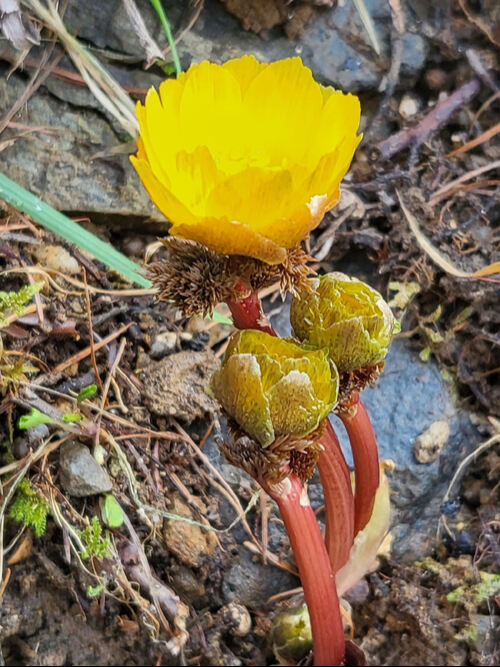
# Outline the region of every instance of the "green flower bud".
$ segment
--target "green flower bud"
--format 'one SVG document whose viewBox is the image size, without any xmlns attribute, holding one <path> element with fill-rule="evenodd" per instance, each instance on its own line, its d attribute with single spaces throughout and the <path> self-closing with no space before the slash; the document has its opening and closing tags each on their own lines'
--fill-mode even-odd
<svg viewBox="0 0 500 667">
<path fill-rule="evenodd" d="M 234 334 L 231 338 L 220 369 L 213 374 L 209 389 L 225 410 L 248 435 L 265 447 L 269 446 L 277 436 L 306 436 L 317 428 L 322 419 L 331 411 L 337 400 L 338 388 L 338 373 L 328 357 L 328 350 L 313 348 L 255 330 L 244 330 Z"/>
<path fill-rule="evenodd" d="M 332 361 L 336 364 L 339 372 L 350 371 L 380 362 L 385 358 L 393 334 L 399 331 L 399 325 L 387 304 L 379 293 L 361 281 L 341 273 L 330 273 L 309 280 L 314 290 L 310 292 L 301 292 L 292 299 L 290 318 L 295 335 L 302 341 L 322 348 L 327 347 Z"/>
<path fill-rule="evenodd" d="M 297 607 L 293 608 L 281 613 L 275 618 L 271 631 L 271 637 L 274 655 L 282 665 L 296 665 L 307 656 L 312 649 L 312 637 L 311 628 L 308 610 L 306 605 L 303 603 Z"/>
</svg>

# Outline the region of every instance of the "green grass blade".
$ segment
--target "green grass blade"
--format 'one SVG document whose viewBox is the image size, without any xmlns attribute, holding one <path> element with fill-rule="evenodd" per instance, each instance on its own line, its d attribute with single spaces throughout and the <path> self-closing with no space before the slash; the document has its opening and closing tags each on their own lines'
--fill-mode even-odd
<svg viewBox="0 0 500 667">
<path fill-rule="evenodd" d="M 130 282 L 135 283 L 143 287 L 151 287 L 152 283 L 140 274 L 141 267 L 111 246 L 81 226 L 50 206 L 0 172 L 0 197 L 15 208 L 28 215 L 39 224 L 65 239 L 120 274 Z"/>
<path fill-rule="evenodd" d="M 180 74 L 182 70 L 179 57 L 169 22 L 162 5 L 161 0 L 150 0 L 151 4 L 157 13 L 163 28 L 168 44 L 169 44 L 176 75 Z"/>
</svg>

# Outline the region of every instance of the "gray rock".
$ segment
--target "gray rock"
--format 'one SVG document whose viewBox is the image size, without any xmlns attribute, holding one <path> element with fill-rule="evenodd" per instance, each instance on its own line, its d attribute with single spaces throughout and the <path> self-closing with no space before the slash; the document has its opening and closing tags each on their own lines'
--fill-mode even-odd
<svg viewBox="0 0 500 667">
<path fill-rule="evenodd" d="M 126 155 L 134 149 L 119 145 L 126 139 L 123 130 L 87 89 L 50 76 L 30 98 L 24 111 L 15 119 L 31 126 L 43 126 L 55 130 L 53 135 L 41 132 L 22 137 L 2 151 L 2 161 L 11 178 L 56 208 L 68 213 L 89 214 L 93 221 L 133 226 L 145 219 L 153 221 L 157 234 L 162 232 L 156 223 L 165 221 L 150 200 Z M 253 33 L 245 32 L 237 21 L 215 0 L 207 0 L 200 16 L 192 29 L 184 34 L 179 47 L 183 68 L 207 58 L 218 63 L 250 52 L 265 62 L 299 54 L 321 82 L 354 92 L 377 90 L 390 63 L 390 10 L 386 0 L 365 0 L 383 51 L 377 58 L 352 1 L 330 8 L 322 8 L 306 27 L 301 39 L 291 41 L 280 31 L 273 32 L 268 41 Z M 68 29 L 88 45 L 115 52 L 106 56 L 105 66 L 121 84 L 136 91 L 144 91 L 160 82 L 162 76 L 143 69 L 144 52 L 120 0 L 82 2 L 69 0 L 64 19 Z M 405 35 L 401 77 L 415 77 L 424 65 L 428 42 L 420 35 L 409 32 Z M 7 111 L 23 92 L 27 83 L 16 73 L 8 78 L 0 76 L 0 115 Z M 161 25 L 148 0 L 137 0 L 137 4 L 149 30 L 162 48 L 166 45 Z M 181 19 L 185 3 L 171 2 L 165 5 L 173 26 Z M 66 68 L 72 67 L 66 57 L 61 64 Z M 5 138 L 17 131 L 6 129 Z M 30 56 L 37 58 L 39 52 L 33 49 Z M 408 17 L 407 26 L 413 29 Z"/>
<path fill-rule="evenodd" d="M 423 36 L 415 33 L 407 32 L 403 38 L 403 55 L 401 65 L 401 76 L 408 78 L 415 78 L 423 68 L 427 57 L 428 47 L 428 42 Z"/>
<path fill-rule="evenodd" d="M 244 31 L 236 19 L 223 9 L 223 5 L 215 0 L 206 0 L 203 11 L 192 29 L 184 35 L 178 46 L 183 66 L 206 59 L 218 62 L 250 53 L 265 61 L 298 55 L 311 67 L 317 77 L 327 83 L 355 92 L 377 88 L 390 64 L 390 36 L 392 24 L 389 4 L 384 0 L 365 0 L 366 7 L 373 21 L 382 52 L 377 58 L 357 10 L 351 1 L 328 8 L 322 8 L 307 25 L 301 38 L 291 41 L 279 30 L 274 31 L 268 41 L 253 33 Z M 110 49 L 139 58 L 144 58 L 144 52 L 120 0 L 112 0 L 106 3 L 81 3 L 76 0 L 69 0 L 65 21 L 70 30 L 101 49 Z M 403 76 L 414 76 L 425 63 L 426 42 L 423 37 L 409 32 L 405 35 L 402 68 Z M 165 46 L 163 32 L 155 14 L 147 0 L 138 0 L 137 5 L 151 34 L 161 47 Z M 166 3 L 166 9 L 173 26 L 182 18 L 183 10 L 177 2 Z M 406 25 L 412 27 L 411 16 L 406 16 Z"/>
<path fill-rule="evenodd" d="M 178 335 L 174 332 L 168 331 L 160 333 L 156 336 L 152 344 L 150 354 L 153 359 L 157 360 L 161 359 L 175 350 L 177 343 Z"/>
<path fill-rule="evenodd" d="M 432 550 L 442 498 L 459 461 L 478 439 L 478 435 L 467 414 L 456 407 L 451 387 L 442 377 L 435 363 L 421 361 L 417 351 L 403 339 L 393 342 L 386 362 L 386 366 L 377 384 L 363 392 L 363 399 L 372 419 L 380 450 L 380 458 L 391 458 L 397 466 L 391 477 L 393 517 L 391 522 L 395 527 L 393 553 L 397 558 L 410 561 Z M 436 421 L 446 421 L 450 429 L 450 436 L 438 459 L 425 465 L 417 462 L 413 454 L 413 445 L 416 439 Z M 347 453 L 348 444 L 343 427 L 336 422 L 336 429 Z"/>
<path fill-rule="evenodd" d="M 222 592 L 226 602 L 235 602 L 251 609 L 260 609 L 267 598 L 277 593 L 297 586 L 297 579 L 290 574 L 278 568 L 266 566 L 262 563 L 262 558 L 254 556 L 242 545 L 239 549 L 239 559 L 235 559 L 234 563 L 224 575 L 222 586 Z"/>
<path fill-rule="evenodd" d="M 97 494 L 110 492 L 112 488 L 111 480 L 106 472 L 97 462 L 91 454 L 88 447 L 78 442 L 72 441 L 61 446 L 59 459 L 61 483 L 66 492 L 70 495 L 78 497 L 84 497 Z"/>
<path fill-rule="evenodd" d="M 10 178 L 40 197 L 47 203 L 60 210 L 71 213 L 83 212 L 104 214 L 108 223 L 112 215 L 124 221 L 147 217 L 158 221 L 163 219 L 148 197 L 126 154 L 117 154 L 95 159 L 95 154 L 121 145 L 110 124 L 95 110 L 75 107 L 56 99 L 45 91 L 38 91 L 30 99 L 21 115 L 16 120 L 30 126 L 42 126 L 54 132 L 49 134 L 43 132 L 35 133 L 19 139 L 2 151 L 2 163 Z M 26 85 L 20 77 L 14 74 L 8 78 L 0 76 L 0 115 L 7 111 L 22 94 Z"/>
</svg>

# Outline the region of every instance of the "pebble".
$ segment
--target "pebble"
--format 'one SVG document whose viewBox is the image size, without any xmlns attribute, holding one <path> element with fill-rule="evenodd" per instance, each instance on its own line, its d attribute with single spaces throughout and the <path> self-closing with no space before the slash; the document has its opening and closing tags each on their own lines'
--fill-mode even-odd
<svg viewBox="0 0 500 667">
<path fill-rule="evenodd" d="M 450 434 L 450 428 L 448 422 L 444 421 L 435 421 L 418 437 L 414 444 L 414 454 L 415 458 L 419 463 L 426 464 L 431 463 L 437 460 L 448 441 Z"/>
<path fill-rule="evenodd" d="M 399 112 L 401 116 L 405 119 L 410 118 L 414 116 L 420 111 L 421 105 L 419 99 L 413 95 L 409 94 L 404 94 L 399 105 Z"/>
<path fill-rule="evenodd" d="M 84 497 L 97 494 L 110 492 L 112 488 L 112 483 L 107 473 L 97 462 L 90 452 L 89 448 L 81 443 L 75 441 L 71 441 L 61 446 L 59 459 L 61 483 L 64 489 L 69 495 L 77 497 Z"/>
<path fill-rule="evenodd" d="M 167 331 L 159 334 L 154 338 L 150 352 L 151 357 L 156 360 L 160 360 L 175 350 L 177 344 L 178 336 L 175 332 Z"/>
<path fill-rule="evenodd" d="M 222 607 L 219 613 L 225 626 L 232 635 L 236 637 L 245 637 L 250 631 L 252 626 L 252 622 L 250 614 L 247 609 L 243 605 L 232 602 Z"/>
</svg>

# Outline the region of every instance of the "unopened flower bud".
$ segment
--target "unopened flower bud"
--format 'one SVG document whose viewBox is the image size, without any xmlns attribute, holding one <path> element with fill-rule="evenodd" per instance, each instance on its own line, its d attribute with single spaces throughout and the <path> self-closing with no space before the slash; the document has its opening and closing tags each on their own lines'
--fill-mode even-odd
<svg viewBox="0 0 500 667">
<path fill-rule="evenodd" d="M 292 299 L 290 318 L 294 332 L 298 339 L 312 345 L 328 348 L 331 360 L 335 363 L 340 373 L 357 369 L 381 362 L 385 358 L 393 333 L 399 332 L 399 326 L 389 307 L 380 294 L 365 283 L 341 273 L 330 273 L 310 280 L 309 281 L 314 290 L 301 292 Z"/>
<path fill-rule="evenodd" d="M 303 603 L 298 606 L 287 610 L 277 615 L 274 621 L 271 631 L 271 636 L 273 651 L 280 664 L 285 665 L 293 665 L 297 664 L 307 656 L 312 649 L 312 636 L 309 615 L 306 604 Z"/>
<path fill-rule="evenodd" d="M 281 339 L 256 330 L 246 330 L 235 333 L 231 338 L 220 369 L 211 377 L 210 390 L 225 410 L 249 436 L 266 448 L 279 436 L 306 436 L 317 428 L 322 419 L 331 411 L 337 400 L 338 386 L 338 373 L 328 357 L 328 350 L 312 348 L 307 345 L 297 344 L 287 339 Z"/>
</svg>

